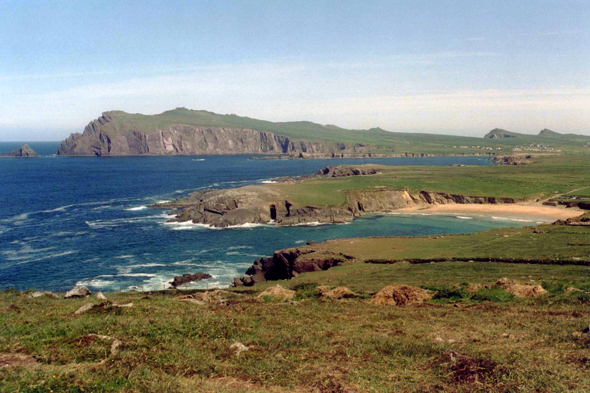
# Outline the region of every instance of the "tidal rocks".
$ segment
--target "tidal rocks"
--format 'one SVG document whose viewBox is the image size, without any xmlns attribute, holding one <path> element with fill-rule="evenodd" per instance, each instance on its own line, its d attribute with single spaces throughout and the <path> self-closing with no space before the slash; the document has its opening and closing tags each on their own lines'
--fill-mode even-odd
<svg viewBox="0 0 590 393">
<path fill-rule="evenodd" d="M 332 267 L 340 265 L 351 258 L 343 254 L 338 254 L 324 255 L 321 257 L 310 257 L 305 255 L 312 253 L 313 249 L 307 249 L 293 248 L 277 251 L 271 258 L 263 258 L 257 259 L 251 267 L 246 272 L 246 276 L 234 279 L 234 286 L 250 286 L 267 281 L 291 279 L 302 273 L 316 271 L 326 270 Z"/>
<path fill-rule="evenodd" d="M 212 278 L 212 276 L 206 273 L 198 272 L 199 273 L 191 274 L 185 274 L 181 276 L 176 276 L 172 282 L 171 285 L 172 288 L 176 288 L 180 286 L 188 283 L 195 282 Z"/>
<path fill-rule="evenodd" d="M 87 288 L 83 286 L 75 286 L 74 288 L 69 291 L 65 294 L 64 298 L 81 298 L 89 296 L 92 292 Z"/>
<path fill-rule="evenodd" d="M 7 156 L 11 157 L 22 158 L 35 158 L 39 157 L 39 154 L 32 149 L 28 144 L 24 144 L 20 149 L 17 149 L 10 152 Z"/>
</svg>

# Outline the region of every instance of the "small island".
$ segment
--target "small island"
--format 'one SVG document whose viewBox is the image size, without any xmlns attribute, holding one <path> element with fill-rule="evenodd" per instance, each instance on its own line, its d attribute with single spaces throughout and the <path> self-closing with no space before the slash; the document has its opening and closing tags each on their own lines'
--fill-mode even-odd
<svg viewBox="0 0 590 393">
<path fill-rule="evenodd" d="M 9 158 L 35 158 L 39 157 L 39 154 L 31 148 L 28 144 L 24 144 L 20 149 L 13 150 L 7 154 L 0 154 L 0 157 Z"/>
</svg>

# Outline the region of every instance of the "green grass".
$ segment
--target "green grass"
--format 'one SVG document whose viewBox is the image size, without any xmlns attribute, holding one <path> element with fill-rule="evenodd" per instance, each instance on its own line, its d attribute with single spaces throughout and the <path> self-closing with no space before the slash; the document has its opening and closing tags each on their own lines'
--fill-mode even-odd
<svg viewBox="0 0 590 393">
<path fill-rule="evenodd" d="M 520 300 L 496 289 L 484 290 L 459 302 L 444 302 L 445 294 L 425 305 L 375 306 L 362 299 L 342 300 L 320 300 L 314 292 L 317 284 L 346 285 L 367 296 L 384 286 L 395 282 L 441 289 L 459 283 L 490 283 L 504 276 L 528 282 L 532 279 L 553 285 L 566 280 L 576 285 L 590 285 L 587 268 L 572 266 L 517 265 L 496 263 L 450 263 L 445 264 L 389 265 L 350 264 L 321 273 L 304 274 L 282 285 L 298 290 L 296 303 L 256 300 L 254 295 L 265 287 L 229 295 L 229 306 L 210 305 L 200 306 L 175 301 L 175 292 L 143 293 L 106 294 L 110 299 L 119 303 L 134 302 L 135 307 L 114 312 L 91 313 L 76 316 L 72 313 L 85 302 L 99 303 L 96 299 L 33 299 L 14 291 L 0 292 L 0 354 L 23 354 L 36 360 L 36 365 L 0 368 L 0 389 L 4 392 L 80 392 L 84 391 L 153 392 L 303 392 L 316 391 L 325 392 L 353 390 L 359 392 L 438 392 L 587 391 L 590 387 L 587 360 L 588 341 L 575 338 L 571 333 L 587 327 L 588 304 L 561 293 L 551 293 L 538 299 Z M 449 350 L 498 365 L 476 383 L 457 379 L 449 359 Z M 88 338 L 92 334 L 108 335 L 123 341 L 121 354 L 110 356 L 110 342 Z M 236 358 L 228 348 L 236 341 L 248 346 L 249 350 Z"/>
<path fill-rule="evenodd" d="M 468 196 L 505 197 L 526 200 L 542 199 L 590 185 L 590 161 L 583 156 L 553 156 L 551 157 L 538 157 L 533 164 L 521 166 L 491 166 L 487 167 L 477 166 L 456 167 L 444 166 L 402 166 L 398 167 L 384 166 L 377 167 L 383 173 L 376 175 L 307 181 L 303 182 L 271 185 L 273 189 L 277 190 L 297 203 L 311 205 L 341 206 L 347 202 L 345 193 L 360 190 L 372 190 L 376 188 L 405 189 L 416 192 L 423 191 L 440 192 Z"/>
</svg>

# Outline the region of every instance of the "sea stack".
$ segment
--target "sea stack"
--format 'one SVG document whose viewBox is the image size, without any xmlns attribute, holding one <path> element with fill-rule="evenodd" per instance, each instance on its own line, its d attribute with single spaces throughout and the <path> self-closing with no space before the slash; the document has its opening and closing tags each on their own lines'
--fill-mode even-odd
<svg viewBox="0 0 590 393">
<path fill-rule="evenodd" d="M 20 149 L 17 149 L 12 151 L 7 155 L 11 157 L 26 158 L 34 158 L 39 157 L 39 154 L 31 148 L 28 144 L 24 144 Z"/>
</svg>

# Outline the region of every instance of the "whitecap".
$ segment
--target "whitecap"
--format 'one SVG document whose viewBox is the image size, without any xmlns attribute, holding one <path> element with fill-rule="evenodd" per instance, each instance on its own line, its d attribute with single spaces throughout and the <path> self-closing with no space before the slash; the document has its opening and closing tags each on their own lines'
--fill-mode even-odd
<svg viewBox="0 0 590 393">
<path fill-rule="evenodd" d="M 163 267 L 167 266 L 167 265 L 159 263 L 147 263 L 143 264 L 140 264 L 128 265 L 124 267 L 131 269 L 140 268 L 159 267 Z"/>
<path fill-rule="evenodd" d="M 266 184 L 275 184 L 279 182 L 272 180 L 271 180 L 262 180 L 261 183 Z"/>
<path fill-rule="evenodd" d="M 305 240 L 298 240 L 294 243 L 297 244 L 301 244 L 305 242 Z"/>
<path fill-rule="evenodd" d="M 127 211 L 140 211 L 148 208 L 146 207 L 148 206 L 143 206 L 143 205 L 141 206 L 135 207 L 124 209 Z"/>
<path fill-rule="evenodd" d="M 250 246 L 233 246 L 231 247 L 226 248 L 229 250 L 248 249 L 252 249 L 254 247 Z"/>
<path fill-rule="evenodd" d="M 114 283 L 115 285 L 115 281 L 104 280 L 96 279 L 91 279 L 87 280 L 81 280 L 77 282 L 76 281 L 76 286 L 88 286 L 98 288 L 106 288 L 111 287 Z"/>
<path fill-rule="evenodd" d="M 474 217 L 464 216 L 455 216 L 456 218 L 461 219 L 468 220 L 472 220 L 473 218 Z"/>
</svg>

